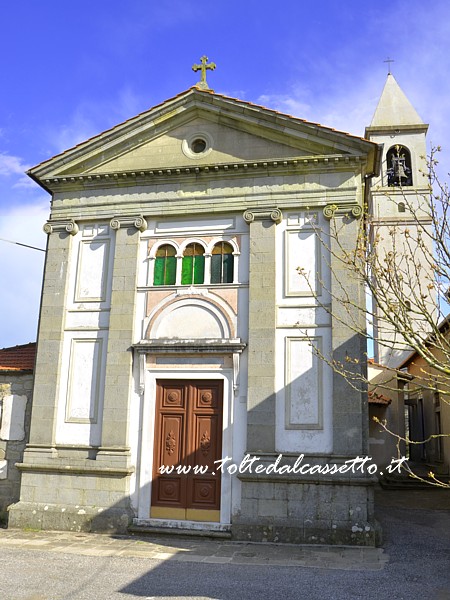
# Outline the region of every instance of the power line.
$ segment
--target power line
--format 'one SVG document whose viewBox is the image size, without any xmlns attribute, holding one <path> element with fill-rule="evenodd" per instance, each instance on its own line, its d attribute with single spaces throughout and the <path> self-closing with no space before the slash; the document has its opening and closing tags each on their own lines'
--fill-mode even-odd
<svg viewBox="0 0 450 600">
<path fill-rule="evenodd" d="M 20 246 L 36 250 L 40 251 L 45 253 L 47 251 L 43 249 L 22 243 L 9 240 L 2 238 L 0 238 L 0 241 L 2 241 Z"/>
</svg>

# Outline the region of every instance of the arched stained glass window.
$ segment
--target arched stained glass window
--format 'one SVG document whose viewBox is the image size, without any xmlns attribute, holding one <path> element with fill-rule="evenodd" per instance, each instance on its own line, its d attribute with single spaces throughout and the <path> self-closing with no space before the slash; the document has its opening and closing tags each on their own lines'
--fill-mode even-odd
<svg viewBox="0 0 450 600">
<path fill-rule="evenodd" d="M 197 243 L 192 243 L 186 246 L 183 256 L 182 265 L 181 283 L 184 285 L 195 284 L 202 284 L 204 281 L 205 259 L 204 254 L 204 249 L 202 245 Z"/>
<path fill-rule="evenodd" d="M 174 285 L 176 281 L 176 265 L 177 261 L 176 256 L 176 251 L 175 247 L 169 244 L 164 244 L 158 248 L 156 253 L 154 273 L 154 285 Z"/>
<path fill-rule="evenodd" d="M 219 242 L 213 248 L 211 260 L 211 283 L 232 283 L 234 275 L 234 263 L 233 248 L 228 242 Z"/>
</svg>

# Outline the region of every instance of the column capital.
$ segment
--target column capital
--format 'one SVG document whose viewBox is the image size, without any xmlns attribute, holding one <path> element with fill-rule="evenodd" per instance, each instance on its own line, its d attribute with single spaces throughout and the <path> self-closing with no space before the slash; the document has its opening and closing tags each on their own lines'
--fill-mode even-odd
<svg viewBox="0 0 450 600">
<path fill-rule="evenodd" d="M 254 209 L 249 209 L 244 212 L 243 217 L 246 222 L 250 223 L 256 220 L 271 220 L 277 224 L 281 222 L 282 218 L 282 214 L 281 210 L 277 208 L 269 209 L 261 209 L 258 208 Z"/>
<path fill-rule="evenodd" d="M 110 225 L 113 230 L 117 230 L 123 227 L 135 227 L 138 231 L 144 232 L 147 228 L 147 223 L 142 215 L 133 215 L 131 216 L 127 215 L 122 216 L 116 216 L 110 221 Z"/>
<path fill-rule="evenodd" d="M 71 235 L 76 235 L 79 230 L 78 224 L 72 219 L 68 220 L 58 221 L 48 221 L 44 224 L 43 229 L 46 234 L 56 233 L 57 232 L 68 233 Z"/>
<path fill-rule="evenodd" d="M 359 219 L 362 215 L 362 207 L 358 204 L 354 203 L 350 204 L 346 203 L 331 203 L 326 205 L 323 209 L 323 215 L 327 220 L 331 220 L 336 214 L 345 215 L 350 215 L 356 219 Z"/>
</svg>

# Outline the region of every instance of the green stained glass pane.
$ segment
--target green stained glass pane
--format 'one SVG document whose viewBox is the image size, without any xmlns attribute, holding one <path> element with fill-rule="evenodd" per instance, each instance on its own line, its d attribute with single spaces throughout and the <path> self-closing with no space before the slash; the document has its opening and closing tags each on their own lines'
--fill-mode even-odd
<svg viewBox="0 0 450 600">
<path fill-rule="evenodd" d="M 185 255 L 182 260 L 182 273 L 181 282 L 184 286 L 192 283 L 193 267 L 193 263 L 194 257 Z"/>
<path fill-rule="evenodd" d="M 205 259 L 203 255 L 198 255 L 194 257 L 194 284 L 202 284 L 204 281 Z"/>
<path fill-rule="evenodd" d="M 176 281 L 176 266 L 177 260 L 175 256 L 169 256 L 165 258 L 165 285 L 174 285 Z"/>
<path fill-rule="evenodd" d="M 233 283 L 233 276 L 234 256 L 231 254 L 224 254 L 223 257 L 222 281 L 222 283 Z"/>
<path fill-rule="evenodd" d="M 211 283 L 221 283 L 221 274 L 222 258 L 222 254 L 213 254 L 211 257 Z"/>
<path fill-rule="evenodd" d="M 154 280 L 153 282 L 155 286 L 160 285 L 164 285 L 164 273 L 165 257 L 157 257 L 155 260 L 154 276 Z"/>
<path fill-rule="evenodd" d="M 154 276 L 153 285 L 173 285 L 176 281 L 176 249 L 171 245 L 166 244 L 158 248 L 156 255 L 154 269 Z"/>
</svg>

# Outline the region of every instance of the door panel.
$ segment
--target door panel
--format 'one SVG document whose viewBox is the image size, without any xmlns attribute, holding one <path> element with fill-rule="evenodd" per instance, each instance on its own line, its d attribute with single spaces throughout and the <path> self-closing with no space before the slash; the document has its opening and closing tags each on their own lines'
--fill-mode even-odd
<svg viewBox="0 0 450 600">
<path fill-rule="evenodd" d="M 154 461 L 152 489 L 152 502 L 151 517 L 164 518 L 218 521 L 220 513 L 220 473 L 215 474 L 214 461 L 221 459 L 222 443 L 222 413 L 223 391 L 222 381 L 199 380 L 173 381 L 158 380 L 156 398 Z M 161 465 L 174 468 L 170 474 L 160 474 L 158 470 Z M 197 473 L 193 470 L 195 466 L 208 468 L 206 473 Z M 176 467 L 182 467 L 189 472 L 184 474 L 175 472 Z"/>
</svg>

